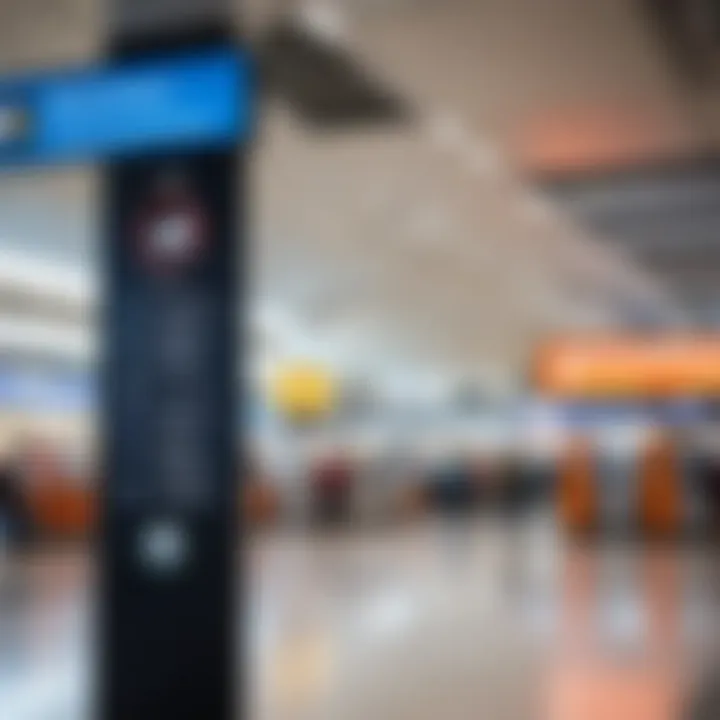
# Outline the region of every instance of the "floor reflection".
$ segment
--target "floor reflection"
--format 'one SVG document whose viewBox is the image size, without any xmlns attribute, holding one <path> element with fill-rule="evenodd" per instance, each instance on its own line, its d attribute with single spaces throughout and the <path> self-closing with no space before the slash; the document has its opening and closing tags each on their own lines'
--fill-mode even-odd
<svg viewBox="0 0 720 720">
<path fill-rule="evenodd" d="M 540 515 L 512 525 L 490 517 L 459 523 L 438 522 L 362 535 L 267 535 L 253 540 L 245 634 L 252 678 L 251 717 L 257 720 L 354 720 L 363 718 L 473 720 L 686 720 L 689 701 L 711 669 L 720 646 L 715 628 L 718 578 L 714 553 L 700 546 L 645 546 L 627 541 L 573 544 L 557 535 L 551 518 Z M 90 563 L 85 553 L 65 550 L 6 563 L 0 576 L 0 707 L 6 720 L 87 718 L 92 658 L 89 651 Z"/>
</svg>

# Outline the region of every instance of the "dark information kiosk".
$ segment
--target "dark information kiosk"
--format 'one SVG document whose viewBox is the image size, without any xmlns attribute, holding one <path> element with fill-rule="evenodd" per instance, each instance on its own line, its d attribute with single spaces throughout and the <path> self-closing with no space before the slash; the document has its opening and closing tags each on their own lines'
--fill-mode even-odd
<svg viewBox="0 0 720 720">
<path fill-rule="evenodd" d="M 9 168 L 97 162 L 103 169 L 104 203 L 100 241 L 104 248 L 102 349 L 103 453 L 99 539 L 99 621 L 94 720 L 231 720 L 237 701 L 235 564 L 237 475 L 236 456 L 238 354 L 236 344 L 243 219 L 243 172 L 245 149 L 251 129 L 253 83 L 249 60 L 237 43 L 220 1 L 115 0 L 108 57 L 104 64 L 0 81 L 0 167 Z"/>
</svg>

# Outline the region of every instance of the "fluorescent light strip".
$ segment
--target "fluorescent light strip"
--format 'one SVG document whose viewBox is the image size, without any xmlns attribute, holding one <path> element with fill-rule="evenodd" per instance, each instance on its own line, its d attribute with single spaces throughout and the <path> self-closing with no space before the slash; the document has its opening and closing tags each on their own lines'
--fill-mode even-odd
<svg viewBox="0 0 720 720">
<path fill-rule="evenodd" d="M 58 298 L 70 302 L 86 305 L 92 301 L 95 296 L 95 288 L 89 278 L 89 274 L 62 265 L 39 260 L 31 255 L 4 250 L 0 252 L 0 288 L 10 288 L 30 293 L 39 297 Z"/>
<path fill-rule="evenodd" d="M 93 351 L 90 332 L 81 328 L 53 323 L 41 322 L 0 315 L 0 350 L 38 353 L 75 360 L 86 361 L 91 358 Z"/>
</svg>

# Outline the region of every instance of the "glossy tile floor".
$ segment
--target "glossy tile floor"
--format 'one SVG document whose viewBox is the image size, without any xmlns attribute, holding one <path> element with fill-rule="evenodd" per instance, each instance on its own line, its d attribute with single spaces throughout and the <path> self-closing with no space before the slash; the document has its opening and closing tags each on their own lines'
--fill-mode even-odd
<svg viewBox="0 0 720 720">
<path fill-rule="evenodd" d="M 678 546 L 647 547 L 621 542 L 577 546 L 558 537 L 550 518 L 539 515 L 518 525 L 487 517 L 460 523 L 434 521 L 410 527 L 318 535 L 269 534 L 254 540 L 249 555 L 251 600 L 245 620 L 250 629 L 246 654 L 252 665 L 251 719 L 260 720 L 686 720 L 688 701 L 720 655 L 720 640 L 715 630 L 720 600 L 717 589 L 720 566 L 709 548 Z M 85 698 L 89 693 L 90 562 L 84 552 L 61 550 L 7 562 L 0 568 L 0 716 L 5 720 L 76 720 L 87 717 Z"/>
</svg>

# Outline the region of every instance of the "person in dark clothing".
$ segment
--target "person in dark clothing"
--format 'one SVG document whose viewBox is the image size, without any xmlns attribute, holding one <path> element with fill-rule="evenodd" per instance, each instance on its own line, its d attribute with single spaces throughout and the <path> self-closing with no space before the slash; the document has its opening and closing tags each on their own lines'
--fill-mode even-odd
<svg viewBox="0 0 720 720">
<path fill-rule="evenodd" d="M 434 506 L 443 513 L 456 514 L 467 514 L 476 507 L 477 487 L 473 480 L 473 472 L 469 462 L 464 457 L 449 457 L 432 470 L 430 477 L 430 495 L 433 499 Z"/>
<path fill-rule="evenodd" d="M 705 503 L 710 533 L 717 538 L 720 534 L 720 457 L 715 453 L 704 453 L 695 460 L 700 487 L 695 490 L 701 493 L 703 502 Z"/>
<path fill-rule="evenodd" d="M 337 524 L 349 520 L 351 507 L 351 496 L 353 480 L 353 472 L 352 465 L 349 459 L 341 455 L 336 455 L 321 461 L 314 469 L 312 481 L 316 515 L 317 519 L 323 524 Z"/>
<path fill-rule="evenodd" d="M 7 462 L 0 465 L 0 542 L 6 542 L 14 546 L 26 542 L 30 536 L 31 527 L 30 514 L 19 471 Z"/>
</svg>

